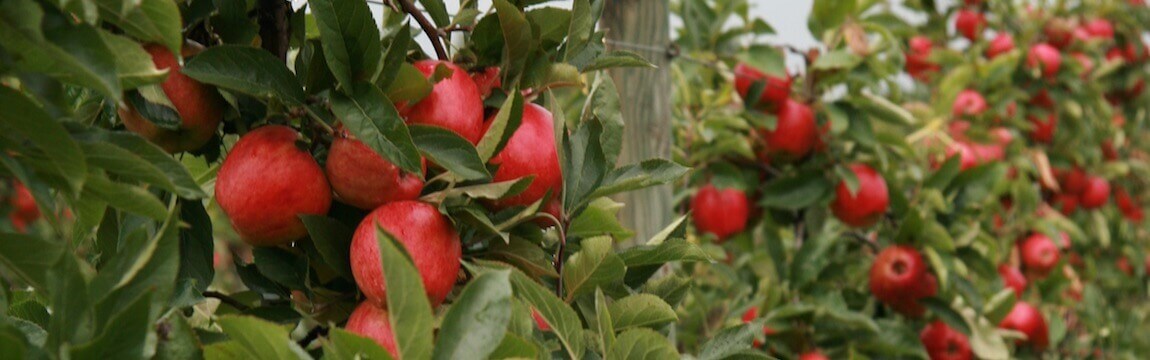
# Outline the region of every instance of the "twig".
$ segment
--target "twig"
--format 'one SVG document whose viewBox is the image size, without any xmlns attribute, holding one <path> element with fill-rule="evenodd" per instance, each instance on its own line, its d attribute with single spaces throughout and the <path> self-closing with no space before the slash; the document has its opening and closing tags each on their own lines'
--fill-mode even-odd
<svg viewBox="0 0 1150 360">
<path fill-rule="evenodd" d="M 412 16 L 420 26 L 429 39 L 434 49 L 439 60 L 449 60 L 441 40 L 439 29 L 413 4 L 411 0 L 391 0 L 400 5 L 402 10 Z"/>
<path fill-rule="evenodd" d="M 554 261 L 554 266 L 556 271 L 559 275 L 556 290 L 557 297 L 563 298 L 564 284 L 562 274 L 564 266 L 564 258 L 566 247 L 566 243 L 567 239 L 566 234 L 566 227 L 563 221 L 550 214 L 545 212 L 542 212 L 537 216 L 550 220 L 556 227 L 559 233 L 559 246 L 556 253 Z M 563 210 L 561 208 L 560 215 L 566 217 L 562 214 Z"/>
<path fill-rule="evenodd" d="M 283 61 L 287 61 L 287 53 L 290 41 L 290 25 L 287 15 L 291 6 L 286 0 L 259 0 L 257 7 L 258 13 L 259 34 L 262 41 L 262 47 L 275 55 Z"/>
<path fill-rule="evenodd" d="M 219 300 L 223 303 L 233 307 L 242 312 L 250 309 L 250 306 L 247 305 L 225 294 L 215 291 L 205 291 L 203 294 L 204 297 L 210 298 L 214 298 Z"/>
<path fill-rule="evenodd" d="M 318 325 L 317 325 L 308 332 L 305 337 L 301 339 L 297 342 L 300 347 L 305 349 L 316 339 L 321 336 L 326 336 L 330 330 L 328 328 Z"/>
</svg>

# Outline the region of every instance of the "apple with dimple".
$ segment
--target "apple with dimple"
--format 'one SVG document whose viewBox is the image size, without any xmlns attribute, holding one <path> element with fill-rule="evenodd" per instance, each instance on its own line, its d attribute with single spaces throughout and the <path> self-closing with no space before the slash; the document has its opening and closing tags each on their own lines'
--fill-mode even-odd
<svg viewBox="0 0 1150 360">
<path fill-rule="evenodd" d="M 559 197 L 563 181 L 556 148 L 552 113 L 537 104 L 528 103 L 524 105 L 521 123 L 502 150 L 490 160 L 491 164 L 499 166 L 492 176 L 495 182 L 509 181 L 526 177 L 534 178 L 523 192 L 494 202 L 495 207 L 500 208 L 530 205 L 550 194 L 551 197 Z"/>
<path fill-rule="evenodd" d="M 424 180 L 419 175 L 406 172 L 384 158 L 344 129 L 338 129 L 330 148 L 325 166 L 325 172 L 334 192 L 340 201 L 362 209 L 371 210 L 387 202 L 403 200 L 413 200 L 419 197 L 424 185 Z"/>
<path fill-rule="evenodd" d="M 935 320 L 925 327 L 920 333 L 920 340 L 926 349 L 931 360 L 968 360 L 972 358 L 972 352 L 967 336 L 960 332 L 950 327 L 944 322 L 940 320 Z"/>
<path fill-rule="evenodd" d="M 384 308 L 379 307 L 369 301 L 365 301 L 359 304 L 349 317 L 345 326 L 345 330 L 368 338 L 374 341 L 389 352 L 392 357 L 397 357 L 397 348 L 394 335 L 391 326 L 388 311 Z"/>
<path fill-rule="evenodd" d="M 836 188 L 836 197 L 831 206 L 832 213 L 842 222 L 853 227 L 867 227 L 879 222 L 889 206 L 889 194 L 886 182 L 879 173 L 872 168 L 864 164 L 854 164 L 849 167 L 858 180 L 858 189 L 853 195 L 845 181 L 840 181 Z"/>
<path fill-rule="evenodd" d="M 960 92 L 955 99 L 952 108 L 952 114 L 955 116 L 978 116 L 985 112 L 988 108 L 986 100 L 978 91 L 968 89 Z"/>
<path fill-rule="evenodd" d="M 1043 76 L 1047 78 L 1054 78 L 1060 69 L 1062 61 L 1061 55 L 1057 48 L 1045 43 L 1039 43 L 1031 47 L 1027 56 L 1027 65 L 1032 68 L 1040 69 Z"/>
<path fill-rule="evenodd" d="M 706 184 L 700 188 L 691 201 L 691 216 L 694 223 L 699 232 L 714 235 L 719 242 L 723 242 L 732 235 L 742 232 L 745 228 L 749 217 L 750 203 L 745 193 L 739 189 L 731 188 L 720 189 L 711 184 Z"/>
<path fill-rule="evenodd" d="M 933 296 L 937 290 L 937 283 L 933 275 L 929 274 L 928 267 L 921 254 L 917 249 L 904 245 L 894 245 L 886 248 L 878 254 L 869 271 L 869 289 L 877 299 L 889 305 L 897 311 L 905 315 L 914 317 L 921 316 L 925 309 L 917 300 L 926 297 Z"/>
<path fill-rule="evenodd" d="M 212 86 L 201 83 L 183 74 L 179 59 L 166 47 L 156 44 L 148 44 L 143 47 L 151 56 L 156 69 L 169 70 L 166 78 L 159 86 L 167 97 L 180 119 L 180 126 L 176 129 L 161 128 L 142 116 L 134 106 L 127 104 L 118 109 L 118 113 L 126 128 L 158 145 L 166 151 L 172 153 L 195 150 L 204 146 L 214 135 L 222 119 L 225 102 L 220 94 Z M 184 58 L 193 56 L 202 51 L 203 47 L 194 43 L 188 43 L 180 50 Z"/>
<path fill-rule="evenodd" d="M 300 139 L 300 134 L 290 127 L 279 125 L 269 125 L 255 129 L 242 136 L 225 158 L 217 177 L 215 191 L 215 199 L 230 220 L 237 232 L 247 243 L 258 246 L 270 246 L 284 244 L 304 237 L 308 232 L 298 216 L 302 214 L 321 215 L 326 214 L 332 202 L 331 188 L 323 171 L 308 151 L 299 148 L 295 142 Z"/>
<path fill-rule="evenodd" d="M 429 78 L 433 76 L 439 66 L 443 66 L 452 72 L 451 76 L 439 80 L 428 95 L 414 104 L 398 104 L 397 108 L 408 124 L 416 124 L 436 126 L 450 130 L 474 144 L 478 143 L 484 132 L 482 95 L 474 80 L 460 67 L 450 62 L 430 60 L 422 60 L 414 63 L 415 68 Z"/>
<path fill-rule="evenodd" d="M 377 227 L 381 228 L 403 245 L 419 273 L 431 305 L 438 306 L 451 291 L 456 281 L 461 264 L 462 251 L 459 235 L 448 218 L 441 214 L 435 206 L 417 201 L 398 201 L 385 204 L 371 212 L 360 224 L 355 231 L 351 245 L 351 266 L 356 283 L 369 301 L 379 306 L 385 306 L 387 289 L 381 264 L 380 251 L 377 240 Z"/>
</svg>

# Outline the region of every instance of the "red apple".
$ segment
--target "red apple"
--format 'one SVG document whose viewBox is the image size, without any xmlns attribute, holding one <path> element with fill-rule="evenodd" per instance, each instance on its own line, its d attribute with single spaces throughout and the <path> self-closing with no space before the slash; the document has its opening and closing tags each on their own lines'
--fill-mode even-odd
<svg viewBox="0 0 1150 360">
<path fill-rule="evenodd" d="M 952 114 L 957 117 L 968 116 L 976 116 L 980 115 L 986 111 L 988 107 L 986 100 L 978 91 L 968 89 L 960 92 L 955 99 L 952 108 Z"/>
<path fill-rule="evenodd" d="M 711 234 L 716 237 L 719 242 L 725 241 L 730 236 L 741 232 L 745 229 L 749 216 L 750 203 L 746 195 L 742 190 L 731 188 L 719 189 L 711 184 L 706 184 L 699 189 L 691 202 L 691 214 L 693 222 L 700 233 Z"/>
<path fill-rule="evenodd" d="M 905 315 L 915 317 L 920 316 L 925 309 L 918 303 L 918 299 L 934 295 L 937 290 L 937 283 L 932 275 L 928 271 L 928 267 L 921 255 L 916 249 L 905 245 L 895 245 L 887 248 L 878 254 L 869 272 L 869 289 L 877 299 Z"/>
<path fill-rule="evenodd" d="M 964 0 L 965 5 L 968 6 L 974 7 L 975 6 L 980 6 L 983 2 L 983 0 Z"/>
<path fill-rule="evenodd" d="M 490 160 L 491 164 L 499 166 L 492 178 L 497 182 L 513 180 L 526 177 L 534 177 L 526 190 L 518 194 L 493 202 L 498 209 L 514 206 L 526 206 L 534 203 L 550 193 L 552 197 L 557 197 L 562 189 L 562 176 L 556 148 L 552 114 L 546 108 L 530 103 L 524 105 L 521 123 L 502 150 Z"/>
<path fill-rule="evenodd" d="M 779 108 L 776 114 L 776 126 L 774 130 L 758 129 L 760 135 L 766 142 L 766 151 L 770 155 L 792 160 L 802 158 L 811 152 L 817 137 L 817 126 L 813 112 L 806 104 L 788 98 Z"/>
<path fill-rule="evenodd" d="M 308 232 L 297 215 L 304 214 L 322 215 L 327 213 L 332 201 L 331 189 L 323 171 L 308 151 L 299 148 L 295 142 L 300 139 L 300 134 L 290 127 L 279 125 L 270 125 L 258 128 L 242 136 L 227 155 L 218 173 L 215 190 L 215 198 L 221 208 L 228 216 L 236 231 L 247 243 L 258 246 L 270 246 L 284 244 L 304 237 Z"/>
<path fill-rule="evenodd" d="M 493 89 L 500 88 L 502 84 L 501 85 L 500 67 L 487 67 L 480 71 L 471 74 L 472 79 L 476 85 L 479 92 L 482 98 L 487 98 Z"/>
<path fill-rule="evenodd" d="M 371 212 L 360 224 L 355 231 L 351 246 L 351 264 L 355 280 L 361 291 L 373 303 L 384 307 L 386 303 L 386 289 L 376 234 L 377 226 L 386 231 L 405 247 L 421 277 L 424 287 L 432 306 L 438 306 L 453 289 L 461 264 L 461 244 L 458 234 L 448 218 L 441 214 L 435 206 L 416 201 L 399 201 L 385 204 Z"/>
<path fill-rule="evenodd" d="M 925 327 L 920 334 L 920 339 L 927 351 L 928 355 L 931 360 L 967 360 L 972 359 L 972 353 L 967 336 L 951 328 L 944 322 L 940 320 L 935 320 Z"/>
<path fill-rule="evenodd" d="M 407 173 L 381 156 L 343 129 L 339 129 L 330 147 L 326 163 L 326 174 L 338 199 L 345 203 L 362 209 L 371 210 L 387 202 L 403 200 L 413 200 L 419 197 L 424 185 L 423 179 L 415 174 Z"/>
<path fill-rule="evenodd" d="M 1129 220 L 1135 223 L 1141 223 L 1144 217 L 1144 212 L 1142 208 L 1129 193 L 1122 187 L 1116 187 L 1115 195 L 1117 206 L 1124 217 Z"/>
<path fill-rule="evenodd" d="M 1018 268 L 1004 264 L 1001 264 L 997 269 L 1004 284 L 1008 288 L 1012 289 L 1016 294 L 1016 296 L 1020 298 L 1023 294 L 1028 284 L 1027 280 L 1023 274 Z"/>
<path fill-rule="evenodd" d="M 29 189 L 22 183 L 18 181 L 13 181 L 12 186 L 12 193 L 8 201 L 12 209 L 8 216 L 16 231 L 21 233 L 26 231 L 27 225 L 38 220 L 41 216 L 40 210 L 35 200 Z"/>
<path fill-rule="evenodd" d="M 1118 269 L 1120 271 L 1128 276 L 1134 276 L 1134 270 L 1129 260 L 1126 256 L 1120 256 L 1116 261 L 1115 265 Z"/>
<path fill-rule="evenodd" d="M 999 325 L 1000 328 L 1018 331 L 1026 335 L 1028 339 L 1018 341 L 1019 344 L 1026 344 L 1037 349 L 1045 349 L 1048 345 L 1048 330 L 1045 318 L 1041 312 L 1027 302 L 1019 301 L 1014 306 L 1010 313 L 1007 316 Z"/>
<path fill-rule="evenodd" d="M 225 103 L 214 87 L 199 82 L 183 74 L 180 62 L 170 50 L 158 44 L 148 44 L 143 47 L 151 56 L 156 69 L 168 70 L 167 78 L 159 85 L 179 116 L 181 122 L 178 129 L 168 129 L 159 127 L 144 117 L 130 104 L 126 104 L 118 110 L 119 116 L 128 130 L 138 134 L 171 153 L 195 150 L 204 146 L 214 135 L 222 118 Z M 202 51 L 204 47 L 190 42 L 182 48 L 182 57 L 190 57 Z"/>
<path fill-rule="evenodd" d="M 1087 184 L 1080 196 L 1080 203 L 1084 209 L 1096 209 L 1106 204 L 1110 195 L 1110 184 L 1106 179 L 1095 176 L 1088 176 Z"/>
<path fill-rule="evenodd" d="M 784 77 L 780 77 L 769 75 L 748 64 L 739 62 L 734 69 L 735 77 L 735 87 L 737 92 L 748 102 L 754 101 L 757 108 L 763 109 L 781 106 L 788 98 L 791 92 L 792 78 L 788 75 Z M 749 90 L 757 83 L 762 83 L 762 90 L 759 99 L 747 99 Z"/>
<path fill-rule="evenodd" d="M 832 213 L 842 222 L 853 227 L 868 227 L 878 222 L 884 215 L 889 205 L 889 194 L 886 182 L 880 174 L 872 168 L 864 164 L 854 164 L 849 167 L 858 179 L 857 193 L 852 194 L 845 181 L 840 181 L 836 188 L 836 197 L 831 206 Z"/>
<path fill-rule="evenodd" d="M 1040 89 L 1029 99 L 1028 103 L 1035 106 L 1046 109 L 1050 109 L 1054 108 L 1055 104 L 1053 98 L 1049 94 L 1049 92 L 1045 89 Z"/>
<path fill-rule="evenodd" d="M 1018 244 L 1022 263 L 1028 272 L 1038 277 L 1044 277 L 1050 273 L 1056 266 L 1060 258 L 1060 253 L 1058 247 L 1050 238 L 1043 234 L 1039 233 L 1035 233 L 1024 239 Z"/>
<path fill-rule="evenodd" d="M 452 71 L 452 75 L 435 83 L 432 92 L 415 104 L 398 104 L 399 111 L 408 124 L 430 125 L 448 129 L 475 144 L 482 138 L 484 131 L 482 94 L 467 72 L 453 63 L 442 61 L 425 60 L 414 63 L 415 67 L 426 76 L 430 77 L 434 74 L 437 67 L 441 65 Z"/>
<path fill-rule="evenodd" d="M 365 301 L 358 305 L 349 317 L 345 326 L 345 330 L 368 338 L 373 340 L 390 353 L 392 357 L 397 357 L 397 348 L 393 332 L 390 323 L 388 311 L 384 308 L 379 307 L 369 301 Z"/>
<path fill-rule="evenodd" d="M 1031 47 L 1028 53 L 1027 60 L 1027 65 L 1032 68 L 1040 69 L 1043 76 L 1047 78 L 1053 78 L 1058 72 L 1061 67 L 1061 55 L 1056 47 L 1044 43 L 1039 43 Z"/>
<path fill-rule="evenodd" d="M 938 71 L 940 66 L 930 61 L 929 57 L 931 53 L 933 44 L 929 37 L 919 35 L 911 38 L 908 44 L 908 50 L 905 55 L 906 61 L 906 69 L 909 74 L 916 79 L 923 81 L 927 80 L 930 74 Z"/>
<path fill-rule="evenodd" d="M 806 353 L 801 354 L 797 360 L 828 360 L 828 358 L 820 352 L 818 350 L 814 350 Z"/>
<path fill-rule="evenodd" d="M 1028 120 L 1034 127 L 1030 133 L 1030 138 L 1036 142 L 1049 144 L 1053 141 L 1055 132 L 1058 124 L 1058 117 L 1052 112 L 1047 115 L 1045 119 L 1042 119 L 1033 115 L 1029 116 Z"/>
<path fill-rule="evenodd" d="M 979 12 L 966 9 L 962 9 L 957 12 L 955 19 L 955 29 L 970 41 L 977 41 L 980 37 L 986 25 L 986 20 L 983 14 Z"/>
<path fill-rule="evenodd" d="M 1049 21 L 1043 29 L 1047 39 L 1048 43 L 1058 48 L 1063 48 L 1069 45 L 1073 39 L 1073 31 L 1077 28 L 1072 20 L 1056 18 Z"/>
<path fill-rule="evenodd" d="M 1112 23 L 1105 19 L 1100 18 L 1089 21 L 1082 25 L 1082 29 L 1092 38 L 1101 39 L 1114 39 L 1115 31 Z"/>
<path fill-rule="evenodd" d="M 1088 187 L 1088 175 L 1080 167 L 1074 167 L 1074 168 L 1056 173 L 1056 179 L 1058 180 L 1062 193 L 1075 195 L 1080 194 Z"/>
<path fill-rule="evenodd" d="M 989 44 L 986 53 L 987 58 L 992 59 L 998 56 L 1014 50 L 1016 46 L 1012 35 L 1008 33 L 999 33 Z"/>
<path fill-rule="evenodd" d="M 1068 216 L 1074 213 L 1078 208 L 1080 204 L 1079 196 L 1072 194 L 1062 193 L 1060 194 L 1056 194 L 1054 198 L 1054 203 L 1058 206 L 1058 210 L 1063 214 Z"/>
</svg>

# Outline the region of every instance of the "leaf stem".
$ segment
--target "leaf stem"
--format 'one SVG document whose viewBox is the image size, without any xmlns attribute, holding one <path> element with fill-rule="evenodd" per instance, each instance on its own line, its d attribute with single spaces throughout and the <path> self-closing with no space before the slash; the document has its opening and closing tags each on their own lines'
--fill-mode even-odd
<svg viewBox="0 0 1150 360">
<path fill-rule="evenodd" d="M 204 297 L 218 299 L 223 303 L 233 307 L 242 312 L 250 309 L 251 307 L 225 294 L 215 291 L 206 291 L 202 293 Z"/>
<path fill-rule="evenodd" d="M 440 29 L 435 26 L 410 0 L 391 0 L 398 4 L 403 11 L 411 16 L 420 26 L 429 39 L 436 53 L 438 59 L 446 61 L 448 58 L 440 37 Z"/>
</svg>

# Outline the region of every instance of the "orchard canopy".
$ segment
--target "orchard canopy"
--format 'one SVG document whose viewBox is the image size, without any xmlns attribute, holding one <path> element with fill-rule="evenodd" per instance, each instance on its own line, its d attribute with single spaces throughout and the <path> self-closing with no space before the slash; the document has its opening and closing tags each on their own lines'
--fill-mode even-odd
<svg viewBox="0 0 1150 360">
<path fill-rule="evenodd" d="M 1150 178 L 1149 9 L 1143 0 L 820 0 L 806 1 L 695 0 L 0 0 L 0 358 L 7 359 L 1048 359 L 1150 359 Z M 784 29 L 753 15 L 810 6 L 806 29 Z M 815 45 L 790 42 L 775 29 L 812 34 Z"/>
</svg>

